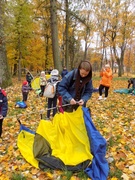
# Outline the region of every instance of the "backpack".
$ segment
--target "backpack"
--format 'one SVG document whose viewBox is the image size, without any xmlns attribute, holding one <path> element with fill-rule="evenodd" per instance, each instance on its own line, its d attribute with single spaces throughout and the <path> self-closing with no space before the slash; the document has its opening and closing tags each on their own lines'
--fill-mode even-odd
<svg viewBox="0 0 135 180">
<path fill-rule="evenodd" d="M 44 93 L 43 95 L 48 98 L 54 98 L 54 97 L 56 94 L 56 89 L 57 83 L 60 81 L 53 81 L 55 82 L 52 81 L 50 82 L 48 82 L 45 88 Z"/>
<path fill-rule="evenodd" d="M 15 107 L 22 108 L 27 108 L 27 107 L 26 103 L 22 101 L 18 101 L 17 103 L 16 101 Z"/>
</svg>

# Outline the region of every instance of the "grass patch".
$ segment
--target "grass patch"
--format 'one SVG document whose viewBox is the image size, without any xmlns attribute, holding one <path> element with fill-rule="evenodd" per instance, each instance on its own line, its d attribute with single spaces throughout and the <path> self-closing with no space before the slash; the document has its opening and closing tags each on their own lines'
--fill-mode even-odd
<svg viewBox="0 0 135 180">
<path fill-rule="evenodd" d="M 27 180 L 27 178 L 20 174 L 17 174 L 13 173 L 11 177 L 11 180 Z"/>
<path fill-rule="evenodd" d="M 128 81 L 129 78 L 125 77 L 114 77 L 113 80 L 116 81 L 120 81 L 118 80 L 123 81 Z"/>
<path fill-rule="evenodd" d="M 81 171 L 76 175 L 82 180 L 87 180 L 88 178 L 87 174 L 83 171 Z"/>
<path fill-rule="evenodd" d="M 13 122 L 7 122 L 7 126 L 10 127 L 15 125 L 15 123 Z"/>
<path fill-rule="evenodd" d="M 64 171 L 61 176 L 62 179 L 70 180 L 73 174 L 73 172 L 69 171 Z"/>
<path fill-rule="evenodd" d="M 123 173 L 121 170 L 116 167 L 112 170 L 114 171 L 111 170 L 109 174 L 109 177 L 112 178 L 116 177 L 118 180 L 123 180 L 123 178 L 121 177 Z"/>
</svg>

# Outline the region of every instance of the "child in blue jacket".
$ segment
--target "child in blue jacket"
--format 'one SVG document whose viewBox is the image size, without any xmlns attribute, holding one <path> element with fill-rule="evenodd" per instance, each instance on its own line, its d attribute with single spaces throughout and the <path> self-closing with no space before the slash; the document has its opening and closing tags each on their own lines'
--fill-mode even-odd
<svg viewBox="0 0 135 180">
<path fill-rule="evenodd" d="M 1 81 L 0 84 L 0 137 L 1 139 L 2 131 L 2 126 L 4 118 L 5 117 L 6 117 L 8 109 L 8 102 L 6 93 L 1 87 L 2 81 L 0 80 Z"/>
</svg>

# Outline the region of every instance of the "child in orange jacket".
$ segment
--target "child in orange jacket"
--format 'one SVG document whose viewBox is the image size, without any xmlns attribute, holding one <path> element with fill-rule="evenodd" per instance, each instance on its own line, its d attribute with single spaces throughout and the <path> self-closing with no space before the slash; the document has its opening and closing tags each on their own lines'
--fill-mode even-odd
<svg viewBox="0 0 135 180">
<path fill-rule="evenodd" d="M 105 96 L 104 100 L 106 100 L 108 96 L 108 92 L 111 84 L 112 78 L 112 71 L 109 64 L 106 64 L 104 68 L 103 67 L 100 73 L 101 79 L 99 89 L 99 96 L 98 100 L 102 100 L 103 99 L 102 96 L 102 90 L 105 89 Z"/>
</svg>

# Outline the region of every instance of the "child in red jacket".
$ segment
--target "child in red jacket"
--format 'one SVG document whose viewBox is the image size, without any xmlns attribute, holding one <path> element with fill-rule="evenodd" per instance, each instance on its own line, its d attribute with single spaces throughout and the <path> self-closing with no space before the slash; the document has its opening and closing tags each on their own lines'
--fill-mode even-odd
<svg viewBox="0 0 135 180">
<path fill-rule="evenodd" d="M 22 90 L 23 102 L 27 103 L 25 102 L 27 102 L 29 92 L 31 89 L 27 81 L 24 81 L 22 85 Z"/>
</svg>

